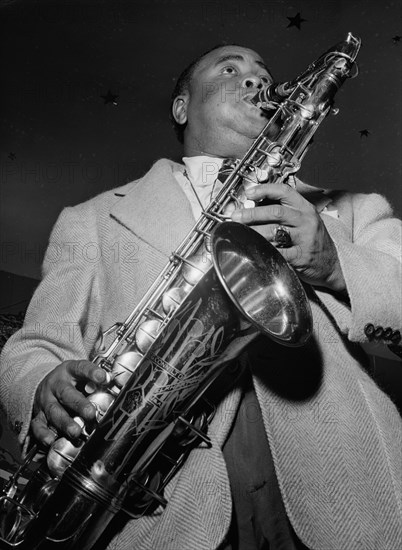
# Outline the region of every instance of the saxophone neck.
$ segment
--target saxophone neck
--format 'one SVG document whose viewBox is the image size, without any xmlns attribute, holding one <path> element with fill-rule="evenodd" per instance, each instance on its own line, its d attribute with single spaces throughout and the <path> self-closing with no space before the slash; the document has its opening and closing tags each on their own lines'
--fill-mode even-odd
<svg viewBox="0 0 402 550">
<path fill-rule="evenodd" d="M 321 73 L 330 68 L 332 70 L 337 72 L 337 77 L 342 76 L 342 81 L 351 76 L 352 68 L 356 67 L 356 72 L 353 76 L 357 75 L 357 67 L 355 61 L 361 46 L 361 39 L 349 32 L 345 40 L 339 42 L 325 52 L 318 58 L 314 62 L 309 65 L 307 69 L 293 80 L 289 81 L 274 83 L 258 91 L 251 101 L 262 108 L 272 109 L 290 96 L 299 84 L 308 86 L 315 82 L 317 78 Z"/>
</svg>

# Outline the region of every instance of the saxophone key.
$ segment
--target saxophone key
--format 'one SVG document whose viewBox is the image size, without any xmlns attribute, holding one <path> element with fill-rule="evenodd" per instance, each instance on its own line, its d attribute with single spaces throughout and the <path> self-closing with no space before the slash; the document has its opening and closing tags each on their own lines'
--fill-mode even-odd
<svg viewBox="0 0 402 550">
<path fill-rule="evenodd" d="M 111 404 L 114 402 L 113 396 L 109 393 L 105 391 L 99 391 L 88 397 L 89 401 L 93 404 L 96 410 L 96 421 L 99 422 L 103 417 L 106 413 Z"/>
<path fill-rule="evenodd" d="M 87 382 L 85 386 L 84 391 L 88 394 L 93 394 L 97 389 L 97 385 L 93 382 Z M 104 385 L 109 386 L 112 380 L 112 378 L 109 372 L 105 370 L 105 380 Z"/>
<path fill-rule="evenodd" d="M 51 447 L 47 456 L 47 464 L 50 471 L 53 475 L 60 477 L 72 462 L 79 452 L 82 442 L 74 444 L 69 440 L 63 437 L 61 437 L 54 442 Z"/>
<path fill-rule="evenodd" d="M 162 324 L 162 322 L 158 320 L 149 320 L 140 324 L 140 325 L 136 332 L 135 337 L 135 342 L 137 347 L 142 353 L 146 353 L 155 340 L 158 334 Z"/>
<path fill-rule="evenodd" d="M 112 374 L 115 385 L 121 388 L 125 385 L 139 363 L 143 357 L 143 355 L 137 351 L 128 351 L 116 357 L 112 369 Z"/>
<path fill-rule="evenodd" d="M 276 167 L 280 165 L 282 161 L 282 156 L 280 152 L 280 147 L 278 146 L 267 153 L 267 164 L 272 167 Z"/>
<path fill-rule="evenodd" d="M 167 314 L 171 313 L 177 309 L 183 301 L 186 295 L 184 289 L 179 287 L 174 287 L 165 292 L 162 298 L 162 306 L 165 313 Z"/>
<path fill-rule="evenodd" d="M 193 286 L 197 284 L 200 280 L 209 270 L 212 265 L 211 256 L 203 246 L 199 253 L 190 256 L 190 257 L 183 260 L 184 264 L 182 270 L 182 275 L 185 281 Z"/>
<path fill-rule="evenodd" d="M 312 119 L 313 118 L 315 113 L 315 109 L 313 105 L 304 105 L 300 107 L 300 116 L 305 119 L 308 120 Z"/>
<path fill-rule="evenodd" d="M 106 413 L 110 406 L 115 400 L 115 395 L 119 392 L 107 391 L 98 391 L 88 397 L 89 401 L 91 402 L 95 409 L 95 420 L 90 422 L 85 423 L 81 418 L 73 418 L 82 428 L 81 439 L 84 441 L 92 434 L 95 429 L 97 424 L 101 421 L 103 417 Z"/>
</svg>

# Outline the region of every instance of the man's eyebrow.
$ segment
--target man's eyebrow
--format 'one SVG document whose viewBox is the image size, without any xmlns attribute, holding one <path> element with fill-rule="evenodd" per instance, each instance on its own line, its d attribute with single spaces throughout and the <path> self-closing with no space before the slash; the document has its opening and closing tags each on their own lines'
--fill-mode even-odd
<svg viewBox="0 0 402 550">
<path fill-rule="evenodd" d="M 214 65 L 215 66 L 228 61 L 245 61 L 244 57 L 242 55 L 238 54 L 229 54 L 221 56 L 216 60 L 216 61 Z M 265 63 L 259 60 L 255 60 L 255 63 L 264 69 L 271 77 L 271 73 Z"/>
<path fill-rule="evenodd" d="M 256 63 L 264 69 L 265 69 L 267 73 L 271 76 L 271 73 L 269 69 L 264 62 L 257 60 L 256 59 Z"/>
<path fill-rule="evenodd" d="M 238 54 L 228 54 L 226 55 L 220 56 L 216 61 L 214 65 L 216 66 L 224 62 L 233 60 L 244 61 L 244 57 L 242 55 Z"/>
</svg>

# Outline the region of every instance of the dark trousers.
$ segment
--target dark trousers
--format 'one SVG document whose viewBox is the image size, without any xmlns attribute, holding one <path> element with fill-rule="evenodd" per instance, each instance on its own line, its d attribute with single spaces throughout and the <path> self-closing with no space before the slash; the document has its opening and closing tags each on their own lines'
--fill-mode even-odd
<svg viewBox="0 0 402 550">
<path fill-rule="evenodd" d="M 232 493 L 233 505 L 233 515 L 231 528 L 227 539 L 219 550 L 307 550 L 295 534 L 287 517 L 275 473 L 271 454 L 264 428 L 259 405 L 252 384 L 251 377 L 248 370 L 243 375 L 245 391 L 233 428 L 224 446 L 223 451 L 228 470 Z"/>
</svg>

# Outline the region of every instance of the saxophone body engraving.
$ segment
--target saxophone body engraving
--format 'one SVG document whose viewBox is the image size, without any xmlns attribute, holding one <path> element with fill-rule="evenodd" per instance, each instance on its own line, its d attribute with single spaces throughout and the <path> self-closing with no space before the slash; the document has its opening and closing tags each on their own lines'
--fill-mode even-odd
<svg viewBox="0 0 402 550">
<path fill-rule="evenodd" d="M 260 332 L 286 346 L 304 345 L 312 331 L 310 306 L 299 279 L 277 250 L 249 227 L 226 221 L 225 210 L 229 203 L 244 204 L 244 190 L 257 167 L 268 169 L 268 182 L 283 182 L 298 170 L 313 134 L 332 108 L 333 97 L 346 78 L 350 77 L 361 41 L 349 34 L 347 39 L 330 49 L 293 82 L 272 85 L 259 91 L 251 100 L 268 114 L 267 124 L 243 158 L 229 165 L 223 187 L 170 258 L 169 262 L 124 323 L 114 325 L 103 336 L 113 335 L 109 346 L 102 345 L 92 360 L 110 375 L 108 390 L 86 387 L 86 393 L 97 409 L 97 426 L 83 426 L 82 442 L 77 447 L 63 437 L 58 439 L 22 491 L 18 490 L 18 480 L 37 451 L 33 449 L 17 473 L 10 478 L 0 499 L 0 548 L 41 549 L 90 549 L 116 514 L 122 509 L 134 518 L 167 503 L 162 492 L 195 445 L 211 446 L 206 430 L 215 410 L 205 397 L 208 389 L 223 371 Z"/>
</svg>

